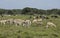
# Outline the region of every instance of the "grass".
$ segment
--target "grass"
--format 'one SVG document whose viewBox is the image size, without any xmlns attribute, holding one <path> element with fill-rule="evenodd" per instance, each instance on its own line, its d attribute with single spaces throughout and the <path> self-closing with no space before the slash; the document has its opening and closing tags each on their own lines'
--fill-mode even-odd
<svg viewBox="0 0 60 38">
<path fill-rule="evenodd" d="M 43 24 L 44 22 L 43 26 L 38 26 L 34 24 L 32 24 L 29 28 L 25 27 L 22 27 L 22 25 L 18 26 L 6 24 L 7 25 L 0 25 L 0 38 L 60 38 L 60 22 L 59 24 L 60 20 L 60 17 L 55 19 L 50 17 L 50 20 L 53 20 L 51 21 L 57 25 L 57 27 L 56 28 L 52 27 L 51 27 L 47 29 L 45 28 L 46 24 L 46 22 L 49 20 L 43 20 Z M 16 18 L 23 19 L 29 19 L 29 16 L 31 15 L 21 15 L 17 16 L 8 16 L 0 17 L 0 18 L 5 19 L 14 18 L 18 19 Z"/>
</svg>

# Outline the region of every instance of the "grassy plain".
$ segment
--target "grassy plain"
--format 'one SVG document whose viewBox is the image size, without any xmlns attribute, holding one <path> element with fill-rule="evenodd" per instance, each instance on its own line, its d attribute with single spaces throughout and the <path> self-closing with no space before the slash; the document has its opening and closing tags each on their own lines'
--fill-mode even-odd
<svg viewBox="0 0 60 38">
<path fill-rule="evenodd" d="M 0 38 L 60 38 L 60 17 L 55 19 L 56 18 L 52 18 L 49 16 L 47 16 L 51 19 L 47 20 L 43 20 L 43 23 L 45 23 L 41 26 L 35 25 L 37 24 L 32 24 L 29 28 L 25 27 L 22 27 L 22 25 L 18 26 L 16 26 L 12 24 L 12 25 L 7 24 L 5 25 L 1 25 L 0 23 Z M 0 20 L 1 18 L 4 19 L 14 18 L 17 19 L 31 19 L 29 17 L 31 16 L 29 15 L 19 15 L 17 16 L 7 16 L 1 17 L 0 15 Z M 46 22 L 50 21 L 48 20 L 53 20 L 51 21 L 57 25 L 57 27 L 56 28 L 52 27 L 51 27 L 47 29 L 45 28 L 46 24 Z M 33 16 L 32 15 L 32 17 L 33 17 Z"/>
</svg>

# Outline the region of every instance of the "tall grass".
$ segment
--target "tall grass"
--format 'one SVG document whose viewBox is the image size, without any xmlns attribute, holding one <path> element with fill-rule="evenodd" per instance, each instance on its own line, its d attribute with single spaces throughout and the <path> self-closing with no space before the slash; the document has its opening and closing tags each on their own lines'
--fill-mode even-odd
<svg viewBox="0 0 60 38">
<path fill-rule="evenodd" d="M 22 25 L 18 26 L 6 24 L 7 25 L 1 25 L 0 23 L 0 38 L 60 38 L 60 18 L 55 19 L 50 17 L 49 21 L 50 20 L 53 20 L 51 21 L 57 25 L 57 27 L 56 28 L 52 27 L 51 27 L 47 29 L 45 28 L 46 24 L 46 22 L 49 20 L 43 20 L 43 23 L 45 23 L 41 26 L 40 26 L 33 24 L 28 28 L 26 27 L 22 27 Z M 8 16 L 0 17 L 0 18 L 5 19 L 14 18 L 19 19 L 17 18 L 22 19 L 28 19 L 30 15 L 19 15 L 17 16 Z"/>
</svg>

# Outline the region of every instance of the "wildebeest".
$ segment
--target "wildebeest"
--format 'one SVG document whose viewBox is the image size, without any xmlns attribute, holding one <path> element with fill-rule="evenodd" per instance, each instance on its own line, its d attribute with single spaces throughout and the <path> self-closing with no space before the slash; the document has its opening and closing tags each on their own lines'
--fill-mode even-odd
<svg viewBox="0 0 60 38">
<path fill-rule="evenodd" d="M 45 19 L 49 19 L 49 17 L 45 16 L 40 16 L 40 18 Z"/>
<path fill-rule="evenodd" d="M 33 17 L 31 16 L 28 18 L 31 19 Z"/>
<path fill-rule="evenodd" d="M 45 17 L 45 19 L 49 19 L 49 17 Z"/>
<path fill-rule="evenodd" d="M 33 19 L 38 19 L 40 17 L 38 16 L 34 16 Z"/>
<path fill-rule="evenodd" d="M 54 15 L 50 17 L 54 18 L 58 18 L 58 16 L 56 15 Z"/>
</svg>

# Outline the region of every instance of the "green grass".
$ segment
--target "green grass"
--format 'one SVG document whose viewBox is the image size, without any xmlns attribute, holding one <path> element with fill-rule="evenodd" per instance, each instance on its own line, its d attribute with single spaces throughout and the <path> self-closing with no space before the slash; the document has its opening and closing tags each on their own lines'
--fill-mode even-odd
<svg viewBox="0 0 60 38">
<path fill-rule="evenodd" d="M 29 28 L 25 27 L 21 26 L 23 25 L 18 26 L 6 24 L 7 25 L 1 25 L 0 23 L 0 38 L 60 38 L 60 18 L 55 18 L 57 19 L 51 18 L 49 15 L 50 19 L 49 20 L 53 20 L 51 21 L 57 25 L 57 27 L 56 28 L 52 27 L 51 27 L 47 29 L 45 28 L 46 24 L 46 23 L 48 20 L 43 20 L 43 24 L 44 23 L 42 26 L 38 26 L 34 24 L 32 24 Z M 29 19 L 29 16 L 31 15 L 21 15 L 17 16 L 11 16 L 7 17 L 9 16 L 0 17 L 0 18 L 5 19 L 14 18 L 18 19 L 16 18 L 23 19 Z"/>
</svg>

